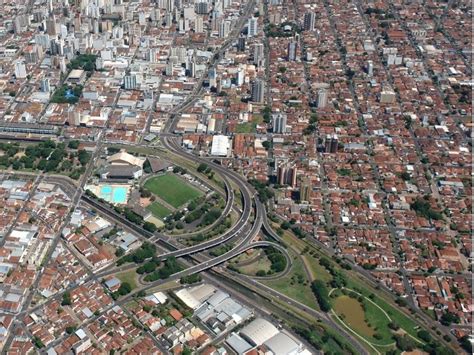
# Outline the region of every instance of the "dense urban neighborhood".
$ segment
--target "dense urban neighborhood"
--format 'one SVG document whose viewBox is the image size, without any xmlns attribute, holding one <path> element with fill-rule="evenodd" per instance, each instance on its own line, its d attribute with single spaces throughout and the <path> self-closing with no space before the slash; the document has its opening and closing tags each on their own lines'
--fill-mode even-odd
<svg viewBox="0 0 474 355">
<path fill-rule="evenodd" d="M 472 136 L 472 1 L 463 0 L 347 0 L 2 0 L 0 14 L 0 348 L 3 354 L 199 354 L 210 355 L 409 354 L 452 355 L 473 353 L 472 246 Z"/>
</svg>

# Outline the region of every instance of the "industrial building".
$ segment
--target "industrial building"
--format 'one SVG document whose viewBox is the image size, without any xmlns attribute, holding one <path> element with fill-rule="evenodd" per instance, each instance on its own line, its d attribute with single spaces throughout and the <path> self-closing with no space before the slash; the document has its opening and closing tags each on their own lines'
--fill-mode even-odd
<svg viewBox="0 0 474 355">
<path fill-rule="evenodd" d="M 278 355 L 308 355 L 312 353 L 305 348 L 303 344 L 285 331 L 281 331 L 266 319 L 261 318 L 257 318 L 242 329 L 239 334 L 233 332 L 226 340 L 226 344 L 234 351 L 238 354 L 245 354 L 252 350 L 256 349 L 260 353 Z"/>
</svg>

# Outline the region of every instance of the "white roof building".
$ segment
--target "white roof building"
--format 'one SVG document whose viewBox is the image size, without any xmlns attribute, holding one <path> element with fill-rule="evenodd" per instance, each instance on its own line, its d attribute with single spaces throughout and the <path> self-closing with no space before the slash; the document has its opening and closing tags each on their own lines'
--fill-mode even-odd
<svg viewBox="0 0 474 355">
<path fill-rule="evenodd" d="M 175 294 L 185 305 L 194 310 L 198 308 L 201 304 L 188 290 L 189 289 L 182 289 L 175 292 L 174 291 Z"/>
<path fill-rule="evenodd" d="M 213 137 L 211 151 L 211 155 L 218 156 L 228 156 L 228 155 L 230 151 L 230 141 L 228 137 L 223 135 L 215 135 Z"/>
<path fill-rule="evenodd" d="M 241 336 L 255 346 L 259 346 L 279 333 L 279 331 L 273 324 L 266 320 L 262 318 L 257 318 L 241 330 L 240 334 Z"/>
<path fill-rule="evenodd" d="M 142 158 L 136 157 L 124 151 L 121 151 L 115 154 L 114 154 L 107 159 L 108 164 L 121 165 L 130 165 L 142 167 L 146 159 Z"/>
<path fill-rule="evenodd" d="M 297 343 L 297 342 L 285 333 L 281 332 L 271 338 L 264 343 L 265 347 L 269 349 L 274 355 L 295 355 L 300 353 L 302 345 Z"/>
</svg>

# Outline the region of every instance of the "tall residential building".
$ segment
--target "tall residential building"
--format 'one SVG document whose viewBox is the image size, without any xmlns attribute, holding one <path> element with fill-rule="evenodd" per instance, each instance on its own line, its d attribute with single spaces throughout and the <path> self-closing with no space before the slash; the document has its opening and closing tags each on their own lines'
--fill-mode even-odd
<svg viewBox="0 0 474 355">
<path fill-rule="evenodd" d="M 300 201 L 310 202 L 311 198 L 312 186 L 311 181 L 310 179 L 306 177 L 307 178 L 303 178 L 300 184 L 299 194 L 300 196 L 299 197 Z"/>
<path fill-rule="evenodd" d="M 35 37 L 35 42 L 38 46 L 39 45 L 45 49 L 49 48 L 50 44 L 50 38 L 48 34 L 36 34 Z"/>
<path fill-rule="evenodd" d="M 281 185 L 291 185 L 289 186 L 294 187 L 296 186 L 297 178 L 297 168 L 295 167 L 290 167 L 285 164 L 278 166 L 277 173 L 277 183 Z"/>
<path fill-rule="evenodd" d="M 338 137 L 335 133 L 334 135 L 328 135 L 326 136 L 325 145 L 325 152 L 328 153 L 337 153 L 338 147 Z"/>
<path fill-rule="evenodd" d="M 258 19 L 253 17 L 248 20 L 248 37 L 253 37 L 257 35 L 258 29 Z"/>
<path fill-rule="evenodd" d="M 131 75 L 126 75 L 124 78 L 124 88 L 128 90 L 132 90 L 136 89 L 137 85 L 137 78 L 135 74 L 129 74 Z"/>
<path fill-rule="evenodd" d="M 253 61 L 254 65 L 259 66 L 263 66 L 264 62 L 264 47 L 263 43 L 255 43 L 254 46 Z"/>
<path fill-rule="evenodd" d="M 237 86 L 242 86 L 245 81 L 245 70 L 241 67 L 240 66 L 237 72 Z"/>
<path fill-rule="evenodd" d="M 373 61 L 369 60 L 367 64 L 367 72 L 369 76 L 373 76 Z"/>
<path fill-rule="evenodd" d="M 50 84 L 50 79 L 48 78 L 43 78 L 41 81 L 41 86 L 40 84 L 41 90 L 42 92 L 49 93 L 51 91 Z"/>
<path fill-rule="evenodd" d="M 219 36 L 220 38 L 224 38 L 228 37 L 229 33 L 230 33 L 231 23 L 229 20 L 224 20 L 226 21 L 222 21 L 219 26 Z"/>
<path fill-rule="evenodd" d="M 244 52 L 245 50 L 246 45 L 246 41 L 245 37 L 239 37 L 238 40 L 237 48 L 239 52 Z"/>
<path fill-rule="evenodd" d="M 203 28 L 203 20 L 202 16 L 196 16 L 194 23 L 194 32 L 197 33 L 203 33 L 204 29 Z"/>
<path fill-rule="evenodd" d="M 196 77 L 196 64 L 194 60 L 194 58 L 190 61 L 189 66 L 189 76 L 192 77 Z"/>
<path fill-rule="evenodd" d="M 24 20 L 25 16 L 23 15 L 17 15 L 13 21 L 13 29 L 15 34 L 20 34 L 26 31 L 25 21 Z"/>
<path fill-rule="evenodd" d="M 283 113 L 279 112 L 272 114 L 273 132 L 275 133 L 282 134 L 286 133 L 287 125 L 287 115 Z"/>
<path fill-rule="evenodd" d="M 210 68 L 208 72 L 209 85 L 212 87 L 216 87 L 217 85 L 217 72 L 215 68 Z"/>
<path fill-rule="evenodd" d="M 314 12 L 306 12 L 304 15 L 303 27 L 305 31 L 313 31 L 315 27 L 316 16 Z"/>
<path fill-rule="evenodd" d="M 57 26 L 56 21 L 54 15 L 49 18 L 51 19 L 46 20 L 46 31 L 48 35 L 52 36 L 56 36 L 57 34 Z"/>
<path fill-rule="evenodd" d="M 59 56 L 58 59 L 58 66 L 61 72 L 62 73 L 66 73 L 67 71 L 66 61 L 64 56 Z"/>
<path fill-rule="evenodd" d="M 172 13 L 174 9 L 174 0 L 166 0 L 165 4 L 165 8 L 167 12 Z"/>
<path fill-rule="evenodd" d="M 252 101 L 258 103 L 262 103 L 264 102 L 265 92 L 265 82 L 261 79 L 256 79 L 252 82 L 251 91 L 251 97 Z"/>
<path fill-rule="evenodd" d="M 26 78 L 27 76 L 26 66 L 24 61 L 19 60 L 15 62 L 15 76 L 17 79 L 22 78 Z"/>
<path fill-rule="evenodd" d="M 173 74 L 173 61 L 172 63 L 171 61 L 167 63 L 165 70 L 165 74 L 168 76 L 172 76 Z"/>
<path fill-rule="evenodd" d="M 288 61 L 294 61 L 296 60 L 297 46 L 297 42 L 293 40 L 288 44 L 288 51 L 287 53 Z"/>
<path fill-rule="evenodd" d="M 179 22 L 178 24 L 179 28 L 179 32 L 181 33 L 185 33 L 185 32 L 189 31 L 189 20 L 185 18 L 181 18 L 180 20 L 179 18 Z"/>
<path fill-rule="evenodd" d="M 148 52 L 148 58 L 149 62 L 154 63 L 158 62 L 157 61 L 158 48 L 150 48 Z"/>
<path fill-rule="evenodd" d="M 195 9 L 195 8 L 191 6 L 186 6 L 188 7 L 184 7 L 183 11 L 183 15 L 184 19 L 190 20 L 194 20 L 196 18 Z"/>
<path fill-rule="evenodd" d="M 179 46 L 181 47 L 172 47 L 171 50 L 170 57 L 177 57 L 177 63 L 183 63 L 186 61 L 187 55 L 187 51 L 185 47 Z"/>
<path fill-rule="evenodd" d="M 322 108 L 326 107 L 328 98 L 328 94 L 326 89 L 320 89 L 318 92 L 318 101 L 317 106 L 318 108 Z"/>
<path fill-rule="evenodd" d="M 208 14 L 209 12 L 209 6 L 208 2 L 202 1 L 201 2 L 197 2 L 195 5 L 195 12 L 198 14 Z"/>
</svg>

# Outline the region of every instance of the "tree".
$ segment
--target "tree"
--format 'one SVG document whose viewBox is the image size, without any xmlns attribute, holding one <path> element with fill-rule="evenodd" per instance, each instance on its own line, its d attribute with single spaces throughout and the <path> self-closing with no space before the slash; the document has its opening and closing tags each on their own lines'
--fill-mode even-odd
<svg viewBox="0 0 474 355">
<path fill-rule="evenodd" d="M 202 225 L 209 225 L 215 222 L 220 216 L 222 212 L 221 211 L 219 208 L 213 207 L 210 211 L 205 214 L 201 222 Z"/>
<path fill-rule="evenodd" d="M 125 252 L 124 251 L 123 249 L 119 247 L 119 248 L 116 249 L 115 254 L 118 258 L 119 257 L 123 256 Z"/>
<path fill-rule="evenodd" d="M 66 305 L 70 305 L 72 304 L 71 297 L 70 293 L 69 292 L 65 292 L 63 295 L 61 305 L 66 306 Z"/>
<path fill-rule="evenodd" d="M 67 332 L 65 333 L 71 334 L 75 332 L 76 331 L 76 327 L 77 326 L 74 325 L 66 327 L 65 331 Z"/>
<path fill-rule="evenodd" d="M 268 141 L 264 141 L 263 140 L 262 145 L 266 150 L 270 149 L 271 145 L 271 142 L 267 140 Z"/>
<path fill-rule="evenodd" d="M 198 166 L 197 170 L 199 173 L 203 173 L 204 172 L 209 168 L 207 164 L 203 163 L 202 163 Z"/>
<path fill-rule="evenodd" d="M 73 149 L 78 149 L 80 142 L 77 140 L 70 140 L 68 144 L 68 148 Z"/>
<path fill-rule="evenodd" d="M 412 178 L 411 177 L 409 173 L 405 171 L 406 172 L 401 173 L 400 176 L 404 181 L 408 181 Z"/>
<path fill-rule="evenodd" d="M 127 282 L 122 282 L 120 286 L 117 292 L 118 292 L 119 295 L 125 295 L 131 292 L 132 288 L 130 284 Z"/>
<path fill-rule="evenodd" d="M 417 336 L 424 341 L 428 343 L 431 342 L 432 338 L 430 333 L 428 331 L 424 330 L 420 330 L 419 332 L 418 330 Z"/>
<path fill-rule="evenodd" d="M 124 209 L 125 218 L 130 221 L 136 224 L 142 224 L 143 220 L 143 218 L 139 215 L 127 208 Z"/>
<path fill-rule="evenodd" d="M 448 326 L 452 323 L 454 323 L 458 324 L 460 321 L 460 319 L 458 315 L 450 312 L 448 311 L 441 316 L 440 321 L 442 325 Z"/>
<path fill-rule="evenodd" d="M 271 113 L 272 111 L 270 107 L 266 106 L 262 111 L 263 117 L 264 122 L 266 123 L 270 123 L 271 119 Z"/>
<path fill-rule="evenodd" d="M 403 307 L 407 306 L 407 301 L 405 299 L 401 298 L 397 298 L 395 302 L 400 306 Z"/>
<path fill-rule="evenodd" d="M 78 159 L 81 164 L 81 165 L 85 165 L 89 162 L 91 154 L 87 152 L 88 151 L 82 149 L 78 151 Z"/>
<path fill-rule="evenodd" d="M 150 191 L 144 188 L 142 188 L 140 192 L 140 196 L 143 198 L 148 198 L 152 196 L 150 195 L 152 195 Z"/>
<path fill-rule="evenodd" d="M 39 337 L 35 336 L 33 336 L 33 340 L 32 338 L 34 345 L 38 348 L 43 348 L 45 345 L 44 344 Z"/>
<path fill-rule="evenodd" d="M 393 330 L 396 331 L 401 327 L 396 322 L 392 321 L 393 322 L 388 323 L 388 327 Z"/>
<path fill-rule="evenodd" d="M 144 222 L 143 227 L 146 230 L 152 233 L 154 233 L 157 229 L 157 228 L 155 224 L 150 222 Z"/>
<path fill-rule="evenodd" d="M 426 199 L 417 198 L 411 205 L 410 203 L 410 208 L 415 211 L 418 215 L 427 218 L 425 219 L 441 220 L 442 218 L 442 214 L 432 209 L 430 204 L 429 201 L 425 200 Z"/>
<path fill-rule="evenodd" d="M 465 335 L 459 340 L 461 347 L 465 350 L 470 354 L 474 353 L 473 352 L 473 345 L 470 339 L 470 337 L 469 335 Z"/>
<path fill-rule="evenodd" d="M 397 348 L 402 351 L 412 351 L 415 347 L 413 340 L 406 335 L 401 336 L 397 335 L 394 336 L 395 339 Z"/>
<path fill-rule="evenodd" d="M 327 311 L 331 310 L 331 305 L 329 301 L 328 291 L 326 286 L 324 282 L 320 280 L 316 280 L 312 283 L 311 288 L 317 300 L 321 310 L 324 312 L 329 312 Z"/>
<path fill-rule="evenodd" d="M 201 275 L 197 274 L 192 274 L 187 276 L 183 276 L 180 280 L 180 283 L 183 284 L 191 284 L 196 283 L 201 281 L 202 279 Z"/>
</svg>

